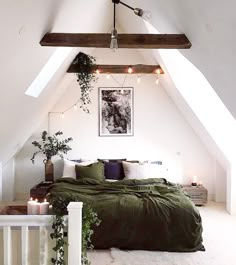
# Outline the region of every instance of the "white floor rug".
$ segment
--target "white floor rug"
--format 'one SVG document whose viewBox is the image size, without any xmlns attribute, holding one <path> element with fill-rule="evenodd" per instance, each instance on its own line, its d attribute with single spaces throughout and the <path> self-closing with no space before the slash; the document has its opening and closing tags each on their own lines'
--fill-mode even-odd
<svg viewBox="0 0 236 265">
<path fill-rule="evenodd" d="M 203 220 L 204 234 L 203 232 L 205 252 L 200 251 L 192 253 L 175 253 L 152 251 L 122 251 L 118 249 L 113 249 L 106 251 L 95 251 L 88 254 L 92 265 L 236 265 L 236 218 L 229 215 L 224 209 L 224 205 L 213 203 L 211 203 L 207 206 L 199 208 Z"/>
</svg>

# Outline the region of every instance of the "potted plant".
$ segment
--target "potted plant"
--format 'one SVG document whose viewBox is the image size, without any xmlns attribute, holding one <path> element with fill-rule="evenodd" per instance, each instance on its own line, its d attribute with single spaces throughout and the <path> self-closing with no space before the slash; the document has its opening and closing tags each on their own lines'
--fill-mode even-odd
<svg viewBox="0 0 236 265">
<path fill-rule="evenodd" d="M 33 141 L 32 143 L 36 148 L 37 146 L 38 150 L 34 152 L 32 157 L 31 160 L 34 165 L 35 160 L 35 156 L 40 153 L 42 153 L 47 157 L 43 161 L 45 165 L 45 181 L 53 181 L 54 177 L 54 169 L 53 164 L 51 160 L 52 157 L 58 155 L 62 158 L 63 158 L 63 154 L 67 154 L 67 152 L 71 150 L 71 147 L 67 144 L 74 139 L 70 138 L 72 137 L 66 138 L 68 139 L 61 140 L 57 137 L 63 134 L 63 132 L 59 131 L 57 131 L 54 135 L 50 136 L 47 131 L 43 131 L 41 135 L 41 140 L 39 141 Z"/>
</svg>

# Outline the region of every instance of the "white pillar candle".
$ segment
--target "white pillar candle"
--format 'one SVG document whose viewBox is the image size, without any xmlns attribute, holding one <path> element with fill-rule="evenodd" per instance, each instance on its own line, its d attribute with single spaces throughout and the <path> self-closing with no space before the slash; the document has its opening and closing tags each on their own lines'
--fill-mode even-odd
<svg viewBox="0 0 236 265">
<path fill-rule="evenodd" d="M 43 201 L 40 205 L 40 215 L 47 215 L 49 212 L 49 201 L 48 203 L 46 199 L 44 199 L 44 203 Z"/>
<path fill-rule="evenodd" d="M 31 210 L 31 215 L 39 215 L 40 213 L 40 204 L 36 198 L 35 203 L 30 206 Z"/>
<path fill-rule="evenodd" d="M 31 199 L 27 202 L 27 214 L 30 215 L 32 214 L 32 205 L 35 204 L 35 200 L 34 202 L 33 198 L 29 198 Z"/>
</svg>

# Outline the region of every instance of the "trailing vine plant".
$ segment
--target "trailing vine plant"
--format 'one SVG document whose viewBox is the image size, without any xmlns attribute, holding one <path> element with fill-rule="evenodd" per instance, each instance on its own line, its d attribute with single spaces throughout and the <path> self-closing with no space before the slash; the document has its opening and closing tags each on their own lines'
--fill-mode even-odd
<svg viewBox="0 0 236 265">
<path fill-rule="evenodd" d="M 96 81 L 96 77 L 94 72 L 92 71 L 92 67 L 96 64 L 96 60 L 93 56 L 80 52 L 75 58 L 73 62 L 74 65 L 76 65 L 76 71 L 77 81 L 79 84 L 81 91 L 81 95 L 80 99 L 82 103 L 83 104 L 79 107 L 81 108 L 87 113 L 89 113 L 88 104 L 91 104 L 90 93 L 92 91 L 93 87 L 92 87 L 91 83 Z"/>
<path fill-rule="evenodd" d="M 54 214 L 52 227 L 53 231 L 50 236 L 55 242 L 55 246 L 52 248 L 55 252 L 55 257 L 51 258 L 52 264 L 57 265 L 65 265 L 64 252 L 64 248 L 67 244 L 64 238 L 64 226 L 65 228 L 64 220 L 64 216 L 67 212 L 67 207 L 70 201 L 79 201 L 73 196 L 68 194 L 62 197 L 61 196 L 57 196 L 53 198 L 49 198 L 52 205 Z M 83 203 L 82 214 L 82 248 L 81 265 L 89 265 L 91 264 L 88 259 L 87 254 L 87 249 L 93 249 L 93 246 L 91 242 L 91 238 L 93 231 L 94 226 L 98 226 L 101 222 L 98 217 L 96 212 L 92 208 L 89 204 Z"/>
<path fill-rule="evenodd" d="M 55 245 L 53 248 L 56 254 L 56 256 L 51 258 L 52 265 L 53 264 L 58 265 L 62 265 L 66 264 L 64 260 L 64 246 L 68 244 L 67 243 L 64 238 L 64 228 L 65 226 L 64 221 L 64 217 L 62 214 L 58 214 L 53 216 L 53 222 L 52 227 L 53 231 L 50 235 L 50 237 L 56 241 Z"/>
</svg>

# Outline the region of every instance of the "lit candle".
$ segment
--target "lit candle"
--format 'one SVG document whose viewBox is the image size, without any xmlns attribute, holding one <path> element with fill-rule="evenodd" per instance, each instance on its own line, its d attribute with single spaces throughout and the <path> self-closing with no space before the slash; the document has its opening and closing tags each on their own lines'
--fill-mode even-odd
<svg viewBox="0 0 236 265">
<path fill-rule="evenodd" d="M 29 201 L 27 203 L 27 214 L 30 215 L 32 214 L 32 206 L 35 202 L 32 197 L 31 197 Z"/>
<path fill-rule="evenodd" d="M 193 176 L 192 185 L 193 186 L 197 186 L 197 176 Z"/>
<path fill-rule="evenodd" d="M 31 208 L 31 213 L 29 214 L 34 215 L 38 215 L 40 212 L 40 204 L 37 199 L 36 199 L 32 205 L 31 203 L 30 210 Z"/>
<path fill-rule="evenodd" d="M 48 203 L 46 199 L 44 199 L 44 203 L 43 201 L 40 205 L 40 215 L 47 215 L 49 212 L 49 201 Z"/>
</svg>

